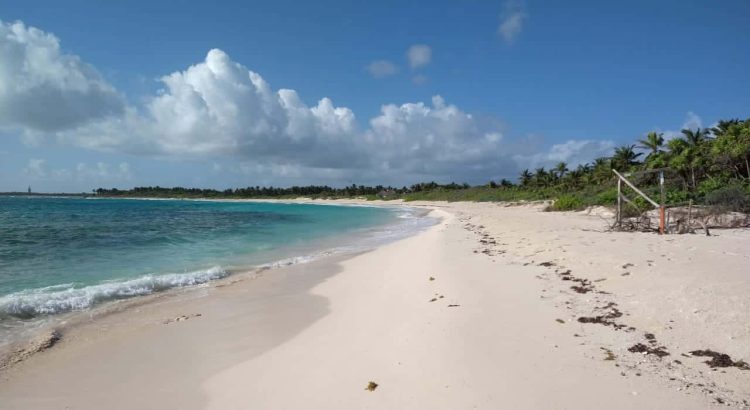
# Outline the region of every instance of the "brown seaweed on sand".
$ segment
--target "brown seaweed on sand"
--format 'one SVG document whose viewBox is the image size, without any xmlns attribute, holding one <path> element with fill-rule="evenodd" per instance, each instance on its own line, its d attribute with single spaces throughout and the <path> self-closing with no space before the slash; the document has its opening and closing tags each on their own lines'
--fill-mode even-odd
<svg viewBox="0 0 750 410">
<path fill-rule="evenodd" d="M 711 360 L 705 361 L 706 364 L 713 368 L 722 367 L 722 368 L 729 367 L 736 367 L 742 370 L 750 370 L 750 365 L 742 360 L 737 361 L 733 361 L 729 355 L 707 349 L 705 350 L 698 350 L 689 352 L 694 356 L 705 357 L 711 357 Z"/>
<path fill-rule="evenodd" d="M 663 346 L 655 347 L 651 347 L 641 343 L 636 343 L 638 344 L 632 346 L 627 350 L 633 353 L 638 353 L 649 354 L 654 355 L 660 358 L 670 355 Z"/>
<path fill-rule="evenodd" d="M 604 315 L 600 315 L 588 317 L 580 317 L 576 320 L 580 323 L 584 323 L 601 324 L 605 326 L 611 326 L 617 330 L 627 328 L 627 325 L 614 323 L 614 320 L 624 315 L 623 313 L 617 309 L 615 303 L 612 302 L 599 309 L 608 310 L 610 311 Z"/>
</svg>

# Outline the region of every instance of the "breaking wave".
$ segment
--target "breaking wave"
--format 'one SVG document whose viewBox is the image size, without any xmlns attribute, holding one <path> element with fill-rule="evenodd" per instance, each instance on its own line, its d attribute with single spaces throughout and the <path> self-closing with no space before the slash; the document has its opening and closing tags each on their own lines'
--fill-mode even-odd
<svg viewBox="0 0 750 410">
<path fill-rule="evenodd" d="M 58 285 L 42 288 L 26 290 L 0 297 L 0 316 L 10 316 L 20 318 L 30 318 L 42 315 L 47 315 L 87 309 L 97 304 L 108 301 L 146 295 L 174 288 L 197 285 L 225 277 L 230 274 L 220 267 L 216 266 L 209 269 L 183 273 L 177 273 L 158 275 L 145 275 L 134 279 L 122 281 L 113 281 L 82 287 L 76 287 L 72 284 Z"/>
</svg>

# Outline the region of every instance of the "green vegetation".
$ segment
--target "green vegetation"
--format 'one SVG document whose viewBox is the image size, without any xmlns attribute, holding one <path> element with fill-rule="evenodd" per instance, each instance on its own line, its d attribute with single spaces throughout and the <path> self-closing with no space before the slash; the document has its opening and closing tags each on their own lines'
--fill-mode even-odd
<svg viewBox="0 0 750 410">
<path fill-rule="evenodd" d="M 579 197 L 575 195 L 567 194 L 561 194 L 555 201 L 551 207 L 550 210 L 560 211 L 579 210 L 583 208 L 584 204 L 583 200 Z"/>
<path fill-rule="evenodd" d="M 599 158 L 570 170 L 564 161 L 549 170 L 543 167 L 533 170 L 525 169 L 520 173 L 517 184 L 506 179 L 481 186 L 454 183 L 443 185 L 433 182 L 398 188 L 381 186 L 370 187 L 354 185 L 342 188 L 315 186 L 282 188 L 266 187 L 252 187 L 220 191 L 202 189 L 141 187 L 126 191 L 98 189 L 95 193 L 101 196 L 129 197 L 212 198 L 294 198 L 299 197 L 330 198 L 364 197 L 369 200 L 390 199 L 445 201 L 506 201 L 557 200 L 550 210 L 576 210 L 592 205 L 613 205 L 617 197 L 613 168 L 626 175 L 653 199 L 660 197 L 656 169 L 664 172 L 667 189 L 665 195 L 667 205 L 681 205 L 690 202 L 715 206 L 723 210 L 750 212 L 750 120 L 722 120 L 712 129 L 684 129 L 679 137 L 666 140 L 663 134 L 651 132 L 634 144 L 617 147 L 612 156 Z M 639 197 L 631 196 L 634 203 L 642 211 L 650 206 Z"/>
</svg>

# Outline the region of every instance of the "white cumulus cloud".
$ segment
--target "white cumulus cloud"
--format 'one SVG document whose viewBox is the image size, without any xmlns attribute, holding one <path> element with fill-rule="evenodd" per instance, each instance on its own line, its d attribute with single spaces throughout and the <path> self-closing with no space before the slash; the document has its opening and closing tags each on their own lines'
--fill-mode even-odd
<svg viewBox="0 0 750 410">
<path fill-rule="evenodd" d="M 315 164 L 333 155 L 329 147 L 336 145 L 344 151 L 353 142 L 350 137 L 357 130 L 354 112 L 344 107 L 336 107 L 330 99 L 324 98 L 311 108 L 302 101 L 294 90 L 284 89 L 274 91 L 260 75 L 233 61 L 222 50 L 214 49 L 209 51 L 204 61 L 161 78 L 164 88 L 146 103 L 142 113 L 129 108 L 121 118 L 97 122 L 60 135 L 60 139 L 89 148 L 171 156 L 203 157 L 209 155 L 226 155 L 269 160 L 294 160 L 304 164 Z"/>
<path fill-rule="evenodd" d="M 616 144 L 610 140 L 569 140 L 564 143 L 552 145 L 547 151 L 540 152 L 528 155 L 515 155 L 514 158 L 517 161 L 519 168 L 526 168 L 530 169 L 543 166 L 547 167 L 551 167 L 558 163 L 563 162 L 567 163 L 570 168 L 585 163 L 592 162 L 595 158 L 610 156 Z"/>
<path fill-rule="evenodd" d="M 461 110 L 457 106 L 447 104 L 441 96 L 434 96 L 431 106 L 421 103 L 410 103 L 399 105 L 390 104 L 382 107 L 381 114 L 370 121 L 370 127 L 365 136 L 372 152 L 381 153 L 380 165 L 387 169 L 394 169 L 424 178 L 431 176 L 446 178 L 459 178 L 459 176 L 470 179 L 499 175 L 508 171 L 509 162 L 503 151 L 501 133 L 497 130 L 486 130 L 472 115 Z"/>
<path fill-rule="evenodd" d="M 409 183 L 426 180 L 481 182 L 516 175 L 519 165 L 564 161 L 572 163 L 591 159 L 611 147 L 609 142 L 576 140 L 554 146 L 547 152 L 533 153 L 506 139 L 499 121 L 478 118 L 435 95 L 430 104 L 418 102 L 384 104 L 378 115 L 360 125 L 351 109 L 337 105 L 326 96 L 308 106 L 293 89 L 274 89 L 259 74 L 236 62 L 220 49 L 210 50 L 203 61 L 160 78 L 162 88 L 156 94 L 142 98 L 139 107 L 129 104 L 90 67 L 77 57 L 60 53 L 58 40 L 53 35 L 16 23 L 3 26 L 6 36 L 34 37 L 35 41 L 2 38 L 0 56 L 11 56 L 12 61 L 34 61 L 34 68 L 20 69 L 26 65 L 0 63 L 0 105 L 31 99 L 44 99 L 46 94 L 35 91 L 42 88 L 65 98 L 66 105 L 51 117 L 10 115 L 4 109 L 0 117 L 0 125 L 14 125 L 41 144 L 51 140 L 88 149 L 176 159 L 200 159 L 217 163 L 210 172 L 237 175 L 263 184 L 326 183 Z M 35 159 L 26 164 L 25 175 L 101 182 L 130 180 L 135 177 L 128 164 L 84 163 L 72 168 L 49 170 L 44 160 Z M 410 66 L 418 68 L 431 62 L 431 50 L 427 45 L 414 45 L 408 52 Z M 225 164 L 221 158 L 234 159 Z"/>
<path fill-rule="evenodd" d="M 54 36 L 32 27 L 25 26 L 22 22 L 8 23 L 0 21 L 0 127 L 16 127 L 35 132 L 51 132 L 73 128 L 93 120 L 120 114 L 124 108 L 124 101 L 112 86 L 108 84 L 94 68 L 83 62 L 77 56 L 61 53 L 59 40 Z"/>
</svg>

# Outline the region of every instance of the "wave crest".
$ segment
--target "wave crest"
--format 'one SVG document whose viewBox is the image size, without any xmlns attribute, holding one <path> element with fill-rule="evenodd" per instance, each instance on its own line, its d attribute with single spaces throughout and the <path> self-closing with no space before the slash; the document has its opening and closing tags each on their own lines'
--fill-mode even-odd
<svg viewBox="0 0 750 410">
<path fill-rule="evenodd" d="M 209 269 L 180 274 L 146 275 L 132 280 L 107 282 L 94 285 L 76 288 L 71 284 L 21 291 L 0 297 L 0 316 L 6 315 L 21 318 L 31 318 L 37 316 L 62 313 L 77 310 L 83 310 L 101 302 L 145 295 L 173 288 L 203 284 L 209 281 L 226 277 L 229 273 L 220 267 L 216 266 Z"/>
</svg>

